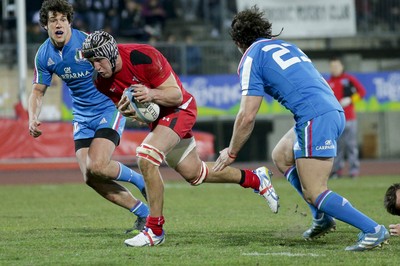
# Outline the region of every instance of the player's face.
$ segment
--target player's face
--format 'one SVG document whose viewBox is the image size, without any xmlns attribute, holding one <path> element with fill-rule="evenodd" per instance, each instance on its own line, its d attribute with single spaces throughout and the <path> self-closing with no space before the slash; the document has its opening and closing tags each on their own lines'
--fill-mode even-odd
<svg viewBox="0 0 400 266">
<path fill-rule="evenodd" d="M 330 62 L 330 71 L 332 75 L 332 76 L 337 77 L 335 76 L 340 76 L 343 72 L 344 69 L 343 66 L 341 62 L 337 60 L 334 60 Z"/>
<path fill-rule="evenodd" d="M 112 68 L 110 61 L 106 58 L 96 58 L 91 61 L 91 64 L 92 62 L 94 68 L 98 73 L 100 75 L 104 78 L 109 78 L 111 77 L 113 73 Z"/>
<path fill-rule="evenodd" d="M 400 210 L 400 190 L 399 188 L 396 192 L 396 206 L 395 204 L 396 208 L 396 209 Z"/>
<path fill-rule="evenodd" d="M 48 21 L 46 29 L 48 33 L 49 37 L 54 45 L 59 48 L 62 48 L 69 40 L 71 36 L 71 25 L 67 18 L 67 16 L 63 14 L 56 12 L 49 11 L 48 17 Z"/>
</svg>

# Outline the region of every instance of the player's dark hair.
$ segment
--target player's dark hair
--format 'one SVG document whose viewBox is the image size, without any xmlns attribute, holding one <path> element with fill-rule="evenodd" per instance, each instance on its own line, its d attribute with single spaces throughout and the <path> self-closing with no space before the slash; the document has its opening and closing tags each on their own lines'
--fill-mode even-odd
<svg viewBox="0 0 400 266">
<path fill-rule="evenodd" d="M 230 35 L 233 41 L 243 46 L 248 47 L 253 43 L 259 38 L 269 38 L 276 37 L 280 35 L 280 33 L 276 35 L 272 35 L 272 23 L 269 22 L 268 19 L 264 18 L 264 12 L 259 10 L 259 8 L 255 5 L 248 9 L 247 9 L 236 14 L 233 19 L 231 25 Z"/>
<path fill-rule="evenodd" d="M 48 22 L 49 11 L 50 12 L 57 12 L 67 16 L 68 21 L 71 23 L 72 22 L 74 13 L 72 5 L 66 0 L 44 0 L 42 4 L 41 8 L 39 12 L 40 19 L 39 20 L 41 26 L 43 27 L 47 26 Z"/>
<path fill-rule="evenodd" d="M 384 197 L 384 205 L 388 213 L 392 214 L 393 215 L 399 215 L 400 217 L 400 209 L 396 207 L 397 197 L 396 193 L 398 189 L 399 191 L 400 189 L 400 183 L 397 183 L 392 185 L 388 188 Z"/>
</svg>

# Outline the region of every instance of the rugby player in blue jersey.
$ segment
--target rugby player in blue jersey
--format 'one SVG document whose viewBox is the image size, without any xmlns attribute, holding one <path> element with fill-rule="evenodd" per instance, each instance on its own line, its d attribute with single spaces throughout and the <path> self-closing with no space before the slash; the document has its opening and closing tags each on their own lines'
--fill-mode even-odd
<svg viewBox="0 0 400 266">
<path fill-rule="evenodd" d="M 333 159 L 336 155 L 337 140 L 344 129 L 345 121 L 343 110 L 329 86 L 313 65 L 310 59 L 296 46 L 282 40 L 275 39 L 271 32 L 272 24 L 263 17 L 264 13 L 255 6 L 237 14 L 232 21 L 230 34 L 237 47 L 243 54 L 238 70 L 242 92 L 241 106 L 235 121 L 233 132 L 229 147 L 222 150 L 214 168 L 220 170 L 232 163 L 244 144 L 250 136 L 256 120 L 256 115 L 266 94 L 271 96 L 294 114 L 295 125 L 278 143 L 273 152 L 274 163 L 310 206 L 313 216 L 313 225 L 302 236 L 308 240 L 316 238 L 334 229 L 336 225 L 333 218 L 343 221 L 361 230 L 357 243 L 345 249 L 351 251 L 362 251 L 371 249 L 379 246 L 389 238 L 389 233 L 384 226 L 377 223 L 356 209 L 343 197 L 328 189 L 327 182 L 333 166 Z"/>
<path fill-rule="evenodd" d="M 139 233 L 144 227 L 149 212 L 147 206 L 132 195 L 130 191 L 116 181 L 130 182 L 136 186 L 145 197 L 145 184 L 142 176 L 119 162 L 112 160 L 112 155 L 119 142 L 125 123 L 125 119 L 119 112 L 111 100 L 94 87 L 93 78 L 94 70 L 91 64 L 79 54 L 83 42 L 86 38 L 87 34 L 71 27 L 74 12 L 71 4 L 64 0 L 44 0 L 40 10 L 40 24 L 48 33 L 49 38 L 40 46 L 35 57 L 34 68 L 34 77 L 32 89 L 29 99 L 29 134 L 35 138 L 41 135 L 39 115 L 41 110 L 42 100 L 54 74 L 58 75 L 68 86 L 73 100 L 73 135 L 75 146 L 76 157 L 87 185 L 91 187 L 102 196 L 111 202 L 127 209 L 137 216 L 133 229 Z"/>
</svg>

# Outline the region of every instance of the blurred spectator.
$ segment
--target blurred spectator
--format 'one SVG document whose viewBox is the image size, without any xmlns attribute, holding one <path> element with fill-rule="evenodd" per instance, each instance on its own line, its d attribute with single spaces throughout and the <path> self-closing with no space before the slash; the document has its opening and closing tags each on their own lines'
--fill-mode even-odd
<svg viewBox="0 0 400 266">
<path fill-rule="evenodd" d="M 354 107 L 354 102 L 365 96 L 366 91 L 362 84 L 353 76 L 347 73 L 345 73 L 342 61 L 338 57 L 330 59 L 330 66 L 331 76 L 328 82 L 338 100 L 343 107 L 346 119 L 346 123 L 344 131 L 338 141 L 337 156 L 334 160 L 334 163 L 332 171 L 332 177 L 342 177 L 345 163 L 345 157 L 347 157 L 349 164 L 349 173 L 350 177 L 355 177 L 359 175 L 359 153 L 357 137 L 357 124 L 356 113 Z"/>
<path fill-rule="evenodd" d="M 41 7 L 42 1 L 25 1 L 26 13 L 26 21 L 29 23 L 31 21 L 33 22 L 35 20 L 34 17 L 39 11 Z"/>
<path fill-rule="evenodd" d="M 36 22 L 37 23 L 32 22 L 27 25 L 27 43 L 34 44 L 40 43 L 38 44 L 40 44 L 44 42 L 47 38 L 48 37 L 47 34 L 40 25 L 40 24 Z"/>
<path fill-rule="evenodd" d="M 185 41 L 186 47 L 185 45 L 186 51 L 186 64 L 187 74 L 201 74 L 201 69 L 202 59 L 200 47 L 193 42 L 193 37 L 191 33 L 192 32 L 186 32 L 185 34 L 184 32 Z"/>
<path fill-rule="evenodd" d="M 125 9 L 121 13 L 121 20 L 119 30 L 119 35 L 125 37 L 129 37 L 133 38 L 137 41 L 148 41 L 151 35 L 146 29 L 144 19 L 142 15 L 142 5 L 133 0 L 127 0 Z"/>
<path fill-rule="evenodd" d="M 126 9 L 125 1 L 123 0 L 111 0 L 107 1 L 104 1 L 105 5 L 106 13 L 106 25 L 110 30 L 108 32 L 114 35 L 115 34 L 117 35 L 119 30 L 121 17 L 121 12 Z"/>
<path fill-rule="evenodd" d="M 371 0 L 356 0 L 355 4 L 356 10 L 356 17 L 357 29 L 362 32 L 366 32 L 366 31 L 370 30 L 371 25 L 372 13 L 372 5 Z"/>
<path fill-rule="evenodd" d="M 185 21 L 192 21 L 197 20 L 200 7 L 199 4 L 200 4 L 200 0 L 181 0 L 181 6 L 183 11 L 183 17 Z"/>
<path fill-rule="evenodd" d="M 105 1 L 97 0 L 86 0 L 87 5 L 86 16 L 87 14 L 89 32 L 93 32 L 97 30 L 103 29 L 105 22 L 106 6 L 112 0 L 103 0 Z"/>
<path fill-rule="evenodd" d="M 88 6 L 88 2 L 85 0 L 75 0 L 71 1 L 72 5 L 73 5 L 74 11 L 74 18 L 72 23 L 74 28 L 87 32 L 89 31 L 88 24 L 89 23 L 87 15 Z"/>
<path fill-rule="evenodd" d="M 221 1 L 219 0 L 208 0 L 208 6 L 209 18 L 212 25 L 211 37 L 216 38 L 220 36 L 221 32 L 220 33 L 223 18 L 221 16 Z"/>
<path fill-rule="evenodd" d="M 165 25 L 166 15 L 166 13 L 160 0 L 146 0 L 143 5 L 143 11 L 142 13 L 145 20 L 146 25 L 150 27 L 149 29 L 151 30 L 151 34 L 157 36 L 161 36 Z"/>
<path fill-rule="evenodd" d="M 381 19 L 388 27 L 389 31 L 395 31 L 397 26 L 399 26 L 400 20 L 400 5 L 399 0 L 380 0 L 376 2 L 375 11 L 377 17 Z"/>
<path fill-rule="evenodd" d="M 178 45 L 177 42 L 177 35 L 173 32 L 168 32 L 165 39 L 166 39 L 166 44 L 163 45 L 156 48 L 166 57 L 174 71 L 179 75 L 182 74 L 182 59 L 181 61 L 182 55 L 182 51 L 181 49 L 182 45 Z"/>
<path fill-rule="evenodd" d="M 166 17 L 169 19 L 181 18 L 184 12 L 182 8 L 181 1 L 183 0 L 165 0 L 163 1 L 162 1 L 164 9 L 166 13 Z"/>
</svg>

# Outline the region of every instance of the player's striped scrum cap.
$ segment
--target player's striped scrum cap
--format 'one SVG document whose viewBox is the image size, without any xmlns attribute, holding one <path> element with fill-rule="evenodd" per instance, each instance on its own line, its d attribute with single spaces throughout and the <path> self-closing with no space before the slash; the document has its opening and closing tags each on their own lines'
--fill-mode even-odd
<svg viewBox="0 0 400 266">
<path fill-rule="evenodd" d="M 111 64 L 113 71 L 115 70 L 116 60 L 118 55 L 118 51 L 117 44 L 114 38 L 108 33 L 104 31 L 95 31 L 87 36 L 82 46 L 82 56 L 88 59 L 95 58 L 105 58 L 109 60 Z"/>
</svg>

